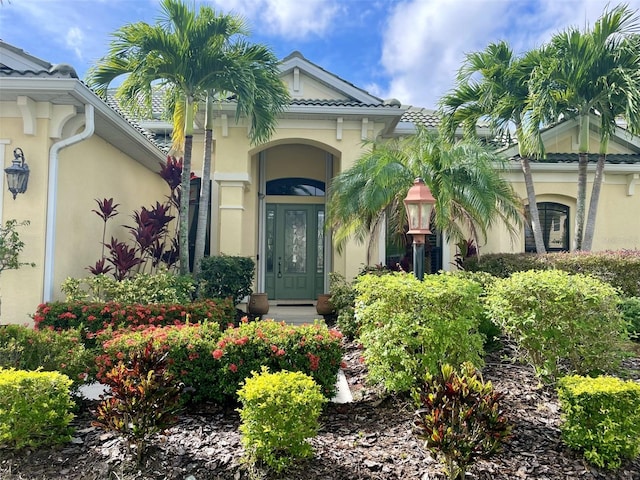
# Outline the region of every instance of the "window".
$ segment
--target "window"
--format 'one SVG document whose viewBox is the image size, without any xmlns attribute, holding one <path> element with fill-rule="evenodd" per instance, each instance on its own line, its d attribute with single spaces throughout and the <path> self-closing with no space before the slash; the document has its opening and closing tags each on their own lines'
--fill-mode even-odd
<svg viewBox="0 0 640 480">
<path fill-rule="evenodd" d="M 268 181 L 266 185 L 266 195 L 307 196 L 325 196 L 325 183 L 317 180 L 306 178 L 300 178 L 292 177 L 290 178 L 282 178 Z"/>
<path fill-rule="evenodd" d="M 541 202 L 537 204 L 545 248 L 549 252 L 569 250 L 569 207 L 562 204 L 550 202 Z M 529 212 L 527 208 L 526 212 L 527 224 L 525 227 L 525 252 L 536 252 L 535 241 L 532 230 L 528 227 L 529 221 Z"/>
</svg>

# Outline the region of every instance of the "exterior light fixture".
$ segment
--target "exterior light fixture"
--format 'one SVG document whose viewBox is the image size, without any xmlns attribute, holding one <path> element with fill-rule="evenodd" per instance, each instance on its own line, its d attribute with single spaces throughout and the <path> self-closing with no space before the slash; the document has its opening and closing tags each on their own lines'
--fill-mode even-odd
<svg viewBox="0 0 640 480">
<path fill-rule="evenodd" d="M 21 148 L 15 148 L 13 152 L 14 158 L 10 167 L 5 168 L 5 170 L 9 191 L 12 193 L 14 201 L 18 193 L 24 193 L 27 189 L 29 174 L 29 167 L 25 161 L 24 154 Z"/>
<path fill-rule="evenodd" d="M 413 235 L 413 268 L 414 274 L 419 280 L 423 280 L 424 276 L 425 254 L 425 236 L 431 233 L 429 228 L 431 213 L 435 203 L 435 199 L 430 190 L 425 184 L 422 178 L 416 178 L 413 185 L 409 190 L 404 200 L 404 203 L 408 219 L 409 229 L 407 233 Z"/>
</svg>

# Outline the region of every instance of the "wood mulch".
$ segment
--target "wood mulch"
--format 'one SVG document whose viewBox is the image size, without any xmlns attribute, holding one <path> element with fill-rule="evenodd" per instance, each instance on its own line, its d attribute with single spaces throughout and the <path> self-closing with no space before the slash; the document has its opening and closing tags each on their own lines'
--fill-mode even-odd
<svg viewBox="0 0 640 480">
<path fill-rule="evenodd" d="M 321 432 L 311 441 L 316 455 L 280 477 L 244 463 L 239 431 L 239 417 L 235 409 L 201 408 L 181 416 L 179 424 L 160 436 L 147 454 L 145 464 L 137 469 L 121 438 L 91 426 L 92 416 L 86 408 L 73 422 L 76 429 L 72 442 L 61 447 L 18 452 L 0 451 L 0 480 L 76 479 L 81 480 L 146 480 L 157 479 L 204 480 L 283 479 L 291 480 L 444 479 L 440 463 L 421 447 L 421 442 L 411 433 L 412 407 L 406 399 L 380 396 L 378 392 L 364 383 L 366 368 L 360 361 L 361 351 L 353 343 L 347 345 L 345 371 L 355 402 L 348 404 L 330 404 L 321 417 Z M 560 440 L 558 401 L 554 389 L 540 386 L 530 367 L 512 361 L 511 349 L 506 347 L 489 355 L 483 374 L 504 395 L 503 402 L 507 416 L 514 425 L 513 436 L 501 452 L 472 466 L 468 478 L 487 480 L 508 480 L 521 479 L 558 480 L 579 479 L 640 480 L 640 458 L 626 463 L 617 471 L 600 470 L 586 463 L 580 454 L 565 447 Z M 631 378 L 640 381 L 640 356 L 625 363 Z"/>
</svg>

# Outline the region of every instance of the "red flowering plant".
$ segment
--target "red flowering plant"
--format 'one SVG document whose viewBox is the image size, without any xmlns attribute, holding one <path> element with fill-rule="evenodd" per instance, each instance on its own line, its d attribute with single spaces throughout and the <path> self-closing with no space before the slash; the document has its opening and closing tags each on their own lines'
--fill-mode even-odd
<svg viewBox="0 0 640 480">
<path fill-rule="evenodd" d="M 134 330 L 143 329 L 150 325 L 162 326 L 167 325 L 180 325 L 186 323 L 188 319 L 191 323 L 212 322 L 224 327 L 235 318 L 235 308 L 229 300 L 218 300 L 207 299 L 183 305 L 179 304 L 137 304 L 125 305 L 115 302 L 100 303 L 96 302 L 54 302 L 39 305 L 33 317 L 36 329 L 45 329 L 64 330 L 72 328 L 81 328 L 83 343 L 89 348 L 96 348 L 96 336 L 105 333 L 109 335 L 117 329 L 126 328 Z"/>
<path fill-rule="evenodd" d="M 312 325 L 294 326 L 271 320 L 248 322 L 243 322 L 237 327 L 227 329 L 210 355 L 217 361 L 216 375 L 220 392 L 219 401 L 235 400 L 237 391 L 242 381 L 251 375 L 251 371 L 259 371 L 264 365 L 274 372 L 279 370 L 299 371 L 309 375 L 319 384 L 324 395 L 330 398 L 335 394 L 335 387 L 343 353 L 341 334 L 335 330 L 330 330 L 322 324 L 316 323 Z"/>
<path fill-rule="evenodd" d="M 210 354 L 221 335 L 220 326 L 216 323 L 206 322 L 201 324 L 188 324 L 167 326 L 149 326 L 142 330 L 133 331 L 127 330 L 119 330 L 109 339 L 103 342 L 103 353 L 96 357 L 96 362 L 98 369 L 97 378 L 102 382 L 105 375 L 117 362 L 130 356 L 132 352 L 142 349 L 150 343 L 155 350 L 167 354 L 168 371 L 185 385 L 183 399 L 197 402 L 208 399 L 207 392 L 212 381 L 212 376 L 211 372 L 214 361 Z"/>
</svg>

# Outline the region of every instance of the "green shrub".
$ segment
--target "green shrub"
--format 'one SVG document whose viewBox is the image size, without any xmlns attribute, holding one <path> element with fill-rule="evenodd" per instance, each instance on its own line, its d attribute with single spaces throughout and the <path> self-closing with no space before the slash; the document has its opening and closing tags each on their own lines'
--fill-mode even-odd
<svg viewBox="0 0 640 480">
<path fill-rule="evenodd" d="M 103 274 L 96 275 L 81 279 L 67 278 L 60 288 L 65 293 L 67 302 L 115 302 L 127 305 L 138 304 L 170 304 L 191 303 L 195 289 L 193 279 L 189 276 L 176 275 L 165 270 L 154 274 L 142 273 L 137 274 L 133 277 L 118 281 Z"/>
<path fill-rule="evenodd" d="M 341 274 L 336 272 L 329 273 L 330 284 L 329 292 L 331 296 L 331 303 L 334 307 L 337 316 L 336 323 L 342 334 L 346 337 L 352 339 L 356 337 L 358 333 L 359 327 L 355 318 L 355 301 L 356 293 L 351 283 L 347 282 L 346 278 Z"/>
<path fill-rule="evenodd" d="M 124 436 L 136 449 L 138 463 L 140 463 L 147 445 L 154 435 L 177 423 L 177 413 L 180 409 L 180 397 L 181 387 L 174 376 L 167 371 L 167 354 L 154 349 L 153 342 L 149 342 L 142 351 L 133 351 L 126 361 L 119 362 L 104 376 L 103 381 L 110 389 L 109 393 L 101 396 L 101 401 L 97 408 L 95 426 L 108 430 L 115 431 Z"/>
<path fill-rule="evenodd" d="M 253 372 L 252 376 L 246 379 L 241 389 L 237 392 L 242 405 L 240 409 L 242 442 L 251 461 L 262 461 L 273 470 L 280 472 L 291 466 L 296 460 L 313 456 L 313 450 L 307 439 L 316 436 L 319 428 L 318 420 L 323 406 L 327 401 L 312 378 L 300 372 L 292 372 L 284 371 L 271 373 L 263 366 L 261 373 Z"/>
<path fill-rule="evenodd" d="M 220 389 L 220 401 L 234 400 L 237 390 L 244 379 L 250 376 L 252 371 L 259 371 L 264 365 L 272 371 L 286 370 L 302 372 L 312 377 L 319 385 L 323 394 L 328 398 L 334 396 L 338 371 L 340 367 L 343 353 L 342 346 L 342 335 L 338 331 L 328 328 L 322 323 L 317 322 L 311 325 L 294 326 L 269 320 L 244 323 L 236 328 L 231 328 L 225 331 L 212 355 L 216 362 L 216 387 Z"/>
<path fill-rule="evenodd" d="M 618 289 L 624 296 L 640 296 L 640 250 L 621 250 L 619 251 L 609 251 L 593 253 L 589 252 L 557 253 L 547 255 L 542 259 L 553 267 L 571 273 L 578 273 L 587 274 L 610 284 Z"/>
<path fill-rule="evenodd" d="M 628 330 L 630 338 L 636 341 L 640 341 L 640 297 L 630 297 L 621 299 L 619 306 L 619 309 L 628 326 Z"/>
<path fill-rule="evenodd" d="M 309 375 L 320 385 L 323 393 L 329 398 L 335 394 L 335 388 L 343 352 L 340 332 L 328 329 L 321 322 L 311 325 L 293 326 L 267 320 L 245 323 L 220 333 L 216 324 L 187 325 L 160 327 L 152 326 L 140 331 L 127 331 L 115 332 L 114 337 L 103 343 L 104 352 L 95 359 L 99 369 L 99 378 L 122 358 L 126 358 L 131 352 L 139 349 L 151 341 L 156 349 L 168 353 L 169 371 L 186 385 L 185 398 L 195 401 L 209 400 L 219 403 L 236 402 L 236 393 L 242 381 L 263 366 L 269 367 L 271 371 L 300 371 Z"/>
<path fill-rule="evenodd" d="M 578 376 L 571 376 L 560 379 L 558 383 L 558 395 L 562 412 L 561 430 L 563 439 L 569 447 L 583 451 L 585 458 L 590 462 L 598 466 L 613 469 L 619 467 L 624 459 L 632 459 L 640 455 L 640 385 L 632 381 L 625 381 L 612 377 L 587 378 Z"/>
<path fill-rule="evenodd" d="M 191 400 L 196 402 L 208 399 L 215 395 L 210 392 L 219 392 L 215 376 L 215 361 L 211 355 L 221 335 L 219 324 L 206 322 L 201 324 L 190 324 L 160 327 L 150 326 L 143 330 L 136 331 L 118 330 L 103 343 L 103 353 L 97 356 L 95 360 L 98 368 L 97 378 L 102 381 L 107 372 L 121 359 L 128 358 L 135 352 L 143 350 L 151 341 L 154 349 L 168 354 L 168 372 L 185 384 L 184 395 L 185 400 Z"/>
<path fill-rule="evenodd" d="M 500 347 L 500 343 L 499 339 L 502 333 L 501 328 L 493 322 L 485 308 L 480 315 L 480 319 L 478 327 L 478 332 L 484 337 L 484 347 L 485 351 L 492 351 L 496 350 Z M 479 271 L 475 272 L 461 270 L 453 272 L 443 272 L 443 274 L 453 275 L 462 278 L 473 281 L 481 285 L 483 292 L 480 297 L 485 302 L 487 289 L 497 278 L 486 272 Z"/>
<path fill-rule="evenodd" d="M 0 368 L 0 446 L 15 449 L 53 445 L 70 441 L 72 429 L 69 425 L 74 416 L 70 411 L 74 407 L 69 390 L 72 381 L 65 375 L 55 372 L 29 372 L 21 370 Z"/>
<path fill-rule="evenodd" d="M 0 328 L 0 367 L 22 370 L 30 370 L 57 371 L 64 374 L 71 379 L 75 386 L 81 384 L 86 377 L 94 355 L 83 346 L 79 329 L 74 329 L 58 332 L 47 329 L 43 330 L 36 330 L 32 328 L 18 325 L 8 325 Z"/>
<path fill-rule="evenodd" d="M 222 255 L 202 258 L 201 267 L 201 271 L 198 277 L 199 287 L 198 295 L 202 298 L 231 298 L 235 306 L 245 297 L 252 293 L 252 284 L 255 271 L 255 262 L 250 257 L 232 256 Z"/>
<path fill-rule="evenodd" d="M 538 270 L 557 269 L 572 273 L 588 274 L 612 285 L 620 290 L 627 297 L 640 296 L 640 250 L 620 250 L 620 251 L 555 253 L 540 255 L 525 253 L 507 254 L 503 253 L 489 254 L 470 258 L 465 261 L 465 269 L 469 271 L 483 271 L 500 278 L 506 278 L 517 272 L 532 270 Z"/>
<path fill-rule="evenodd" d="M 356 315 L 361 325 L 359 338 L 365 348 L 364 358 L 368 368 L 369 379 L 376 383 L 381 383 L 389 392 L 409 392 L 427 372 L 435 374 L 442 362 L 457 364 L 468 361 L 479 367 L 483 364 L 483 338 L 477 331 L 482 312 L 480 296 L 482 291 L 480 284 L 451 275 L 429 275 L 421 282 L 411 274 L 396 273 L 377 277 L 369 275 L 359 277 L 355 284 L 358 295 L 356 302 Z"/>
<path fill-rule="evenodd" d="M 419 407 L 414 416 L 414 430 L 419 438 L 425 441 L 425 445 L 432 453 L 443 456 L 446 473 L 451 480 L 464 480 L 467 467 L 477 458 L 490 455 L 498 450 L 503 442 L 509 437 L 512 429 L 499 406 L 500 394 L 494 391 L 491 382 L 484 382 L 481 376 L 471 363 L 463 363 L 459 374 L 448 364 L 443 365 L 436 376 L 427 373 L 424 382 L 414 396 Z"/>
<path fill-rule="evenodd" d="M 186 304 L 173 304 L 123 305 L 115 302 L 101 303 L 69 302 L 54 302 L 39 305 L 33 317 L 37 329 L 52 328 L 56 330 L 64 330 L 72 328 L 81 328 L 83 340 L 88 347 L 95 347 L 95 335 L 107 329 L 129 328 L 127 329 L 145 328 L 150 325 L 158 326 L 183 324 L 189 321 L 190 323 L 215 322 L 224 327 L 235 322 L 235 309 L 230 300 L 222 299 L 217 300 L 205 299 L 200 301 Z"/>
<path fill-rule="evenodd" d="M 488 290 L 487 303 L 491 316 L 518 345 L 521 357 L 531 362 L 538 375 L 547 380 L 553 381 L 563 371 L 580 374 L 592 374 L 617 370 L 624 356 L 622 345 L 627 338 L 626 325 L 617 308 L 618 298 L 617 291 L 611 286 L 596 279 L 582 275 L 572 275 L 559 270 L 521 272 L 513 274 L 510 278 L 497 280 Z"/>
<path fill-rule="evenodd" d="M 541 264 L 538 255 L 529 253 L 515 253 L 511 254 L 505 253 L 496 253 L 494 254 L 488 254 L 466 258 L 464 266 L 466 271 L 475 272 L 485 272 L 499 278 L 507 278 L 514 273 L 528 270 L 545 268 L 544 264 Z"/>
</svg>

